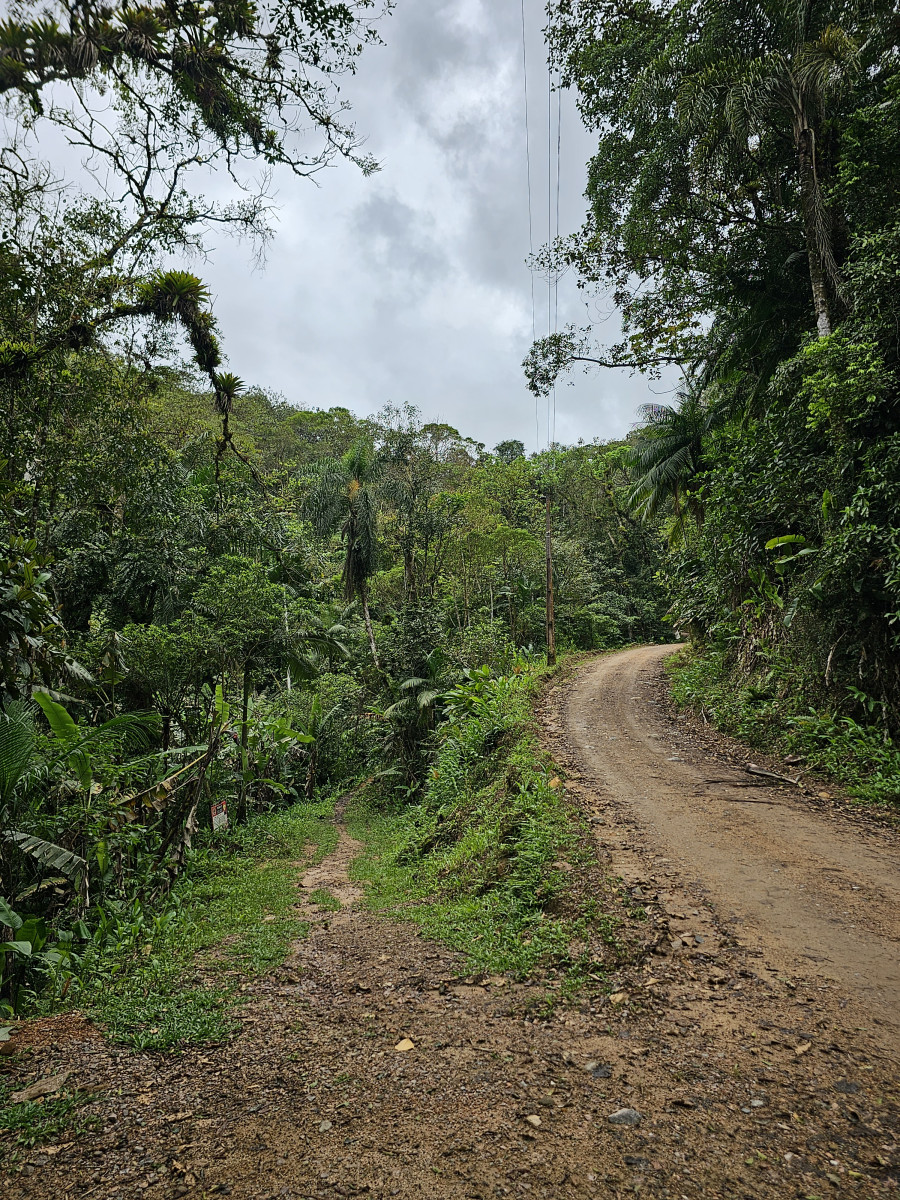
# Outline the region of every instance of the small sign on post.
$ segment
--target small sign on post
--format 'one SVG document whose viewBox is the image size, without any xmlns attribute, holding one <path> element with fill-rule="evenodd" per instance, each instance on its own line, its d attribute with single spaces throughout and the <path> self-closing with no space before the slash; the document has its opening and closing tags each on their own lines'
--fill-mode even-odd
<svg viewBox="0 0 900 1200">
<path fill-rule="evenodd" d="M 211 817 L 213 830 L 228 828 L 227 800 L 223 798 L 214 802 L 211 806 Z"/>
</svg>

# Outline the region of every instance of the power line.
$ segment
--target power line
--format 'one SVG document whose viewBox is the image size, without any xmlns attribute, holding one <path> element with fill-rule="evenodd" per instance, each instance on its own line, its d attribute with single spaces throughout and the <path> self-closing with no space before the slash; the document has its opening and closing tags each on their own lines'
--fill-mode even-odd
<svg viewBox="0 0 900 1200">
<path fill-rule="evenodd" d="M 523 67 L 526 161 L 528 204 L 529 251 L 529 263 L 531 294 L 532 322 L 532 343 L 536 342 L 536 309 L 533 261 L 534 250 L 533 229 L 532 178 L 531 169 L 528 91 L 527 54 L 525 0 L 521 0 L 522 57 Z M 540 437 L 539 398 L 535 396 L 536 450 L 539 450 Z"/>
<path fill-rule="evenodd" d="M 558 73 L 557 84 L 557 126 L 556 149 L 556 186 L 555 209 L 555 230 L 554 253 L 559 240 L 560 230 L 560 172 L 561 158 L 561 103 L 562 95 L 560 78 Z M 554 333 L 558 333 L 558 296 L 559 270 L 554 272 Z M 554 382 L 553 391 L 553 443 L 556 439 L 556 386 Z"/>
<path fill-rule="evenodd" d="M 547 74 L 548 87 L 547 94 L 547 158 L 548 186 L 547 190 L 548 216 L 547 224 L 548 238 L 547 282 L 548 286 L 547 301 L 548 306 L 547 319 L 548 338 L 554 331 L 552 325 L 552 302 L 554 271 L 552 247 L 553 243 L 552 232 L 553 207 L 552 202 L 553 183 L 552 160 L 552 66 L 548 59 Z M 547 395 L 547 438 L 548 448 L 552 445 L 551 424 L 551 394 Z"/>
<path fill-rule="evenodd" d="M 560 196 L 561 132 L 561 102 L 562 94 L 559 75 L 557 81 L 557 108 L 556 153 L 556 184 L 555 207 L 555 237 L 558 242 L 560 232 Z M 556 271 L 554 289 L 554 332 L 558 331 L 558 291 L 559 273 Z"/>
<path fill-rule="evenodd" d="M 557 118 L 556 141 L 556 183 L 555 206 L 555 246 L 558 241 L 560 234 L 560 206 L 561 176 L 561 107 L 562 95 L 559 76 L 557 82 Z M 558 331 L 558 286 L 560 275 L 558 269 L 554 275 L 554 332 Z"/>
<path fill-rule="evenodd" d="M 556 664 L 552 525 L 553 487 L 553 466 L 555 462 L 555 385 L 547 398 L 547 434 L 550 468 L 545 497 L 545 537 L 546 581 L 545 604 L 546 657 L 548 665 Z M 548 285 L 547 303 L 548 307 L 547 317 L 548 335 L 555 331 L 556 320 L 553 299 L 558 280 L 553 257 L 553 164 L 552 159 L 553 135 L 553 87 L 552 64 L 548 59 L 547 141 L 547 153 L 548 187 L 547 191 L 548 213 L 547 217 L 548 237 L 547 281 Z M 558 223 L 559 161 L 557 156 L 557 233 Z M 551 422 L 551 394 L 552 398 L 552 427 Z"/>
</svg>

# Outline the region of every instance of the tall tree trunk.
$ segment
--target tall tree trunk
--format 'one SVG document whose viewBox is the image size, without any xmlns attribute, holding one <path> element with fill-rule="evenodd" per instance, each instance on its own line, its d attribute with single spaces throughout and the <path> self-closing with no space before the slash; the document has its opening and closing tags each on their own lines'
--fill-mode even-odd
<svg viewBox="0 0 900 1200">
<path fill-rule="evenodd" d="M 797 150 L 801 197 L 801 204 L 810 275 L 811 286 L 818 338 L 828 337 L 832 331 L 831 315 L 823 252 L 830 253 L 827 247 L 828 232 L 824 225 L 823 203 L 816 174 L 813 150 L 813 132 L 807 126 L 796 131 L 795 137 Z"/>
<path fill-rule="evenodd" d="M 249 666 L 245 664 L 243 673 L 242 706 L 240 740 L 241 782 L 238 809 L 238 821 L 242 822 L 246 819 L 249 728 L 249 703 L 251 688 L 251 675 Z"/>
<path fill-rule="evenodd" d="M 408 604 L 416 599 L 416 589 L 415 572 L 413 552 L 407 547 L 403 547 L 405 600 Z"/>
<path fill-rule="evenodd" d="M 546 529 L 545 540 L 546 562 L 546 645 L 547 663 L 551 666 L 556 665 L 555 630 L 555 618 L 553 580 L 551 509 L 551 500 L 549 490 L 546 497 Z"/>
<path fill-rule="evenodd" d="M 315 789 L 317 770 L 317 758 L 316 751 L 317 743 L 313 742 L 308 748 L 309 757 L 305 785 L 305 796 L 307 800 L 313 800 L 315 793 Z"/>
<path fill-rule="evenodd" d="M 365 585 L 360 585 L 360 595 L 362 606 L 364 619 L 374 664 L 380 671 L 380 663 L 377 654 L 373 630 L 368 606 Z"/>
</svg>

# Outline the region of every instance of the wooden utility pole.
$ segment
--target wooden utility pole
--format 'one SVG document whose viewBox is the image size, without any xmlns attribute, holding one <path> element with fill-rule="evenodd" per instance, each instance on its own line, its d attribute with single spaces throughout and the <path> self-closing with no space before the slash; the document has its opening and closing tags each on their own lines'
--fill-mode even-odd
<svg viewBox="0 0 900 1200">
<path fill-rule="evenodd" d="M 546 561 L 546 599 L 545 603 L 546 621 L 546 646 L 547 662 L 549 666 L 554 666 L 556 662 L 555 635 L 555 622 L 553 580 L 551 505 L 551 496 L 548 488 L 546 496 L 546 528 L 545 539 Z"/>
</svg>

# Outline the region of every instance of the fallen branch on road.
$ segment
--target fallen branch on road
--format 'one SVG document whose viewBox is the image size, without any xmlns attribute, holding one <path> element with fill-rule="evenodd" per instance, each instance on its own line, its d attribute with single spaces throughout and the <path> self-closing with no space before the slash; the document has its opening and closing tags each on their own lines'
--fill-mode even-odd
<svg viewBox="0 0 900 1200">
<path fill-rule="evenodd" d="M 790 777 L 763 769 L 752 763 L 745 764 L 744 770 L 749 773 L 755 775 L 778 780 L 799 787 L 801 786 L 802 775 L 798 775 L 796 778 Z"/>
</svg>

